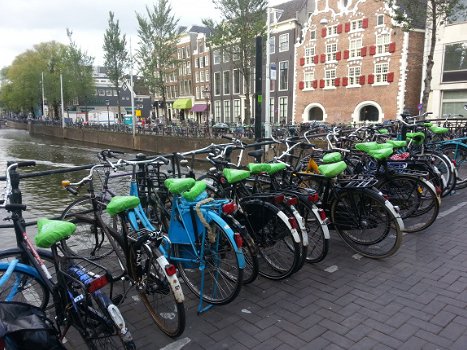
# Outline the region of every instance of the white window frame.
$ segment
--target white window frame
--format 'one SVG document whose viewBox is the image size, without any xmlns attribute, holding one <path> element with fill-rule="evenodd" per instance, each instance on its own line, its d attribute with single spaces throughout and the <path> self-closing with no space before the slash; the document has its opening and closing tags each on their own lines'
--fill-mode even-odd
<svg viewBox="0 0 467 350">
<path fill-rule="evenodd" d="M 361 67 L 359 66 L 352 66 L 348 68 L 348 85 L 349 87 L 356 86 L 360 86 L 359 82 L 359 78 L 361 75 Z"/>
<path fill-rule="evenodd" d="M 350 22 L 350 30 L 351 32 L 358 31 L 362 29 L 363 29 L 363 19 L 358 19 Z"/>
<path fill-rule="evenodd" d="M 210 81 L 210 77 L 209 70 L 205 70 L 205 81 L 208 82 Z"/>
<path fill-rule="evenodd" d="M 375 76 L 374 80 L 374 84 L 386 84 L 387 82 L 387 77 L 389 70 L 389 63 L 387 62 L 378 62 L 380 63 L 375 63 L 374 70 L 374 74 Z"/>
<path fill-rule="evenodd" d="M 335 87 L 336 69 L 334 68 L 330 69 L 326 69 L 325 72 L 325 88 L 333 88 Z"/>
<path fill-rule="evenodd" d="M 222 58 L 223 63 L 227 63 L 230 62 L 230 53 L 228 51 L 224 50 L 223 49 Z"/>
<path fill-rule="evenodd" d="M 199 73 L 197 70 L 195 73 L 195 82 L 198 83 L 199 81 Z"/>
<path fill-rule="evenodd" d="M 195 68 L 198 68 L 199 66 L 199 57 L 196 57 L 195 60 Z"/>
<path fill-rule="evenodd" d="M 213 55 L 213 60 L 214 64 L 220 64 L 221 62 L 221 56 L 219 50 L 214 50 Z"/>
<path fill-rule="evenodd" d="M 316 29 L 312 29 L 314 30 L 310 30 L 310 40 L 316 40 L 317 38 L 316 33 Z"/>
<path fill-rule="evenodd" d="M 287 122 L 288 110 L 288 97 L 286 96 L 283 96 L 279 97 L 279 111 L 278 116 L 279 120 L 285 119 Z"/>
<path fill-rule="evenodd" d="M 304 89 L 313 89 L 313 86 L 312 86 L 314 79 L 315 81 L 314 75 L 315 77 L 314 70 L 312 70 L 304 73 Z"/>
<path fill-rule="evenodd" d="M 223 108 L 224 122 L 227 123 L 231 122 L 231 118 L 230 114 L 231 111 L 230 100 L 224 100 L 223 103 Z"/>
<path fill-rule="evenodd" d="M 231 89 L 230 91 L 231 85 L 230 77 L 231 75 L 229 70 L 227 70 L 222 72 L 223 86 L 223 94 L 226 95 L 230 95 L 231 93 Z M 226 78 L 227 76 L 227 80 Z"/>
<path fill-rule="evenodd" d="M 232 78 L 232 94 L 240 94 L 241 78 L 240 70 L 238 69 L 233 69 Z M 238 74 L 238 90 L 235 89 L 235 75 Z"/>
<path fill-rule="evenodd" d="M 270 98 L 269 109 L 269 119 L 270 123 L 272 120 L 274 123 L 274 114 L 275 98 L 273 97 Z"/>
<path fill-rule="evenodd" d="M 384 33 L 376 36 L 376 54 L 381 55 L 379 54 L 384 54 L 389 52 L 390 36 L 390 34 L 388 33 Z"/>
<path fill-rule="evenodd" d="M 330 44 L 326 44 L 326 62 L 333 61 L 337 61 L 337 43 L 328 43 Z"/>
<path fill-rule="evenodd" d="M 383 26 L 384 24 L 384 14 L 379 14 L 376 16 L 377 18 L 376 20 L 377 26 Z M 380 20 L 381 18 L 381 22 L 380 24 Z"/>
<path fill-rule="evenodd" d="M 327 29 L 327 37 L 332 36 L 338 35 L 337 30 L 338 25 L 331 25 L 333 26 L 329 26 L 325 29 Z"/>
<path fill-rule="evenodd" d="M 220 96 L 222 92 L 222 72 L 219 71 L 214 73 L 214 85 L 213 83 L 214 91 L 214 96 Z M 219 86 L 219 90 L 217 92 L 216 90 L 217 86 Z"/>
<path fill-rule="evenodd" d="M 280 35 L 279 36 L 279 42 L 278 44 L 279 48 L 279 52 L 282 52 L 289 51 L 290 47 L 289 38 L 289 33 L 285 33 Z"/>
<path fill-rule="evenodd" d="M 233 115 L 235 120 L 233 121 L 237 122 L 239 120 L 236 118 L 240 117 L 240 121 L 242 119 L 241 108 L 241 100 L 239 99 L 234 99 L 233 102 L 233 106 L 232 111 L 233 109 Z"/>
<path fill-rule="evenodd" d="M 313 59 L 316 53 L 315 52 L 315 45 L 313 45 L 305 48 L 305 56 L 304 54 L 305 60 L 305 65 L 308 66 L 314 64 L 314 63 Z"/>
<path fill-rule="evenodd" d="M 214 101 L 214 106 L 215 116 L 216 122 L 220 122 L 221 121 L 221 117 L 222 107 L 221 100 L 218 100 Z"/>
<path fill-rule="evenodd" d="M 359 58 L 361 57 L 362 39 L 363 38 L 355 38 L 349 40 L 349 58 Z"/>
<path fill-rule="evenodd" d="M 284 91 L 288 89 L 288 84 L 289 68 L 289 62 L 287 61 L 281 61 L 279 62 L 278 71 L 278 76 L 279 80 L 278 89 L 280 91 Z M 286 86 L 282 88 L 282 80 L 281 78 L 282 76 L 281 71 L 282 73 L 281 65 L 284 63 L 288 64 L 287 65 L 286 83 Z"/>
</svg>

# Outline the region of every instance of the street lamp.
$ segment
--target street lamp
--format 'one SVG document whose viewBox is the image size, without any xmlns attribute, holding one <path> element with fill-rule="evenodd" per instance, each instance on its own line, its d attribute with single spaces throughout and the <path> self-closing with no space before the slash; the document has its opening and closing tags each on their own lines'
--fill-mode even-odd
<svg viewBox="0 0 467 350">
<path fill-rule="evenodd" d="M 210 91 L 208 87 L 206 86 L 204 90 L 202 91 L 206 101 L 206 115 L 207 129 L 208 135 L 210 135 L 209 130 L 210 121 L 209 118 L 209 107 Z"/>
<path fill-rule="evenodd" d="M 109 107 L 110 103 L 109 99 L 106 99 L 105 102 L 107 108 L 108 120 L 108 126 L 110 129 L 110 122 Z"/>
</svg>

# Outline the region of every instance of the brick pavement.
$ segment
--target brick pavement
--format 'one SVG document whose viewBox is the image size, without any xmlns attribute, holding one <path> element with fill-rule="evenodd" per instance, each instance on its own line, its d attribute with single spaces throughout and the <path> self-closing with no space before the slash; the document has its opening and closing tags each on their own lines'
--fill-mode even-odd
<svg viewBox="0 0 467 350">
<path fill-rule="evenodd" d="M 129 299 L 122 308 L 136 340 L 138 348 L 171 350 L 183 348 L 187 350 L 208 349 L 281 349 L 324 349 L 328 350 L 349 349 L 409 349 L 438 349 L 467 350 L 467 214 L 467 201 L 460 192 L 443 200 L 440 216 L 433 226 L 424 232 L 405 236 L 401 248 L 397 254 L 389 258 L 378 261 L 357 256 L 337 238 L 331 241 L 330 253 L 322 263 L 306 266 L 287 280 L 276 282 L 262 278 L 243 288 L 238 298 L 231 304 L 214 308 L 199 317 L 196 313 L 196 301 L 187 289 L 187 327 L 183 335 L 177 340 L 166 337 L 148 320 L 142 305 Z M 337 266 L 337 270 L 331 273 L 324 271 L 331 266 Z"/>
</svg>

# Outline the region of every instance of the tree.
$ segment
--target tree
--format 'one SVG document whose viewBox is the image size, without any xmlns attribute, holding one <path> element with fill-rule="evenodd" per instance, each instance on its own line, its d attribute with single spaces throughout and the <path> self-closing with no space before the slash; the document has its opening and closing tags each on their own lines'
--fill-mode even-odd
<svg viewBox="0 0 467 350">
<path fill-rule="evenodd" d="M 108 27 L 104 35 L 104 43 L 103 47 L 106 72 L 108 77 L 117 91 L 117 98 L 119 122 L 121 121 L 121 116 L 120 90 L 119 88 L 124 76 L 125 69 L 129 67 L 129 56 L 126 47 L 126 35 L 120 33 L 119 21 L 114 21 L 114 12 L 109 11 Z"/>
<path fill-rule="evenodd" d="M 217 48 L 222 50 L 232 57 L 233 55 L 238 56 L 239 60 L 231 60 L 239 70 L 245 82 L 245 123 L 249 125 L 251 116 L 250 83 L 252 76 L 252 68 L 254 67 L 256 54 L 255 39 L 258 36 L 264 35 L 266 27 L 266 18 L 267 0 L 213 0 L 214 7 L 221 13 L 222 19 L 220 23 L 216 23 L 211 19 L 204 19 L 203 24 L 210 29 L 211 33 L 208 41 L 212 49 Z"/>
<path fill-rule="evenodd" d="M 393 12 L 393 19 L 401 25 L 404 30 L 410 30 L 418 24 L 427 24 L 427 35 L 429 35 L 429 49 L 426 63 L 424 84 L 422 94 L 422 113 L 425 112 L 431 91 L 432 71 L 434 64 L 434 55 L 438 30 L 447 20 L 454 19 L 458 16 L 465 14 L 465 1 L 461 0 L 385 0 Z"/>
<path fill-rule="evenodd" d="M 139 47 L 137 51 L 137 59 L 142 76 L 152 95 L 158 95 L 162 98 L 165 114 L 167 115 L 166 92 L 165 78 L 167 73 L 176 65 L 178 61 L 176 56 L 177 50 L 176 46 L 178 38 L 177 25 L 179 21 L 172 13 L 172 9 L 167 0 L 159 0 L 153 6 L 152 12 L 146 5 L 146 13 L 147 17 L 137 14 L 138 27 Z"/>
</svg>

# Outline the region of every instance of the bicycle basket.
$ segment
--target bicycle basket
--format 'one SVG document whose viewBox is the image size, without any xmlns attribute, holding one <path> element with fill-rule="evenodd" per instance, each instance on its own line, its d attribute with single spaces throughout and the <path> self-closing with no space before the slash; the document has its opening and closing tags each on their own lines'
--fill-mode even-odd
<svg viewBox="0 0 467 350">
<path fill-rule="evenodd" d="M 34 306 L 28 304 L 17 302 L 0 302 L 0 339 L 4 340 L 5 345 L 8 350 L 61 350 L 66 348 L 61 343 L 59 339 L 59 334 L 52 322 L 46 316 L 43 310 Z M 0 344 L 2 350 L 3 348 Z"/>
<path fill-rule="evenodd" d="M 366 188 L 374 186 L 378 181 L 376 178 L 371 175 L 359 174 L 357 175 L 343 175 L 339 177 L 338 178 L 338 183 L 339 183 L 341 187 L 350 188 Z"/>
</svg>

